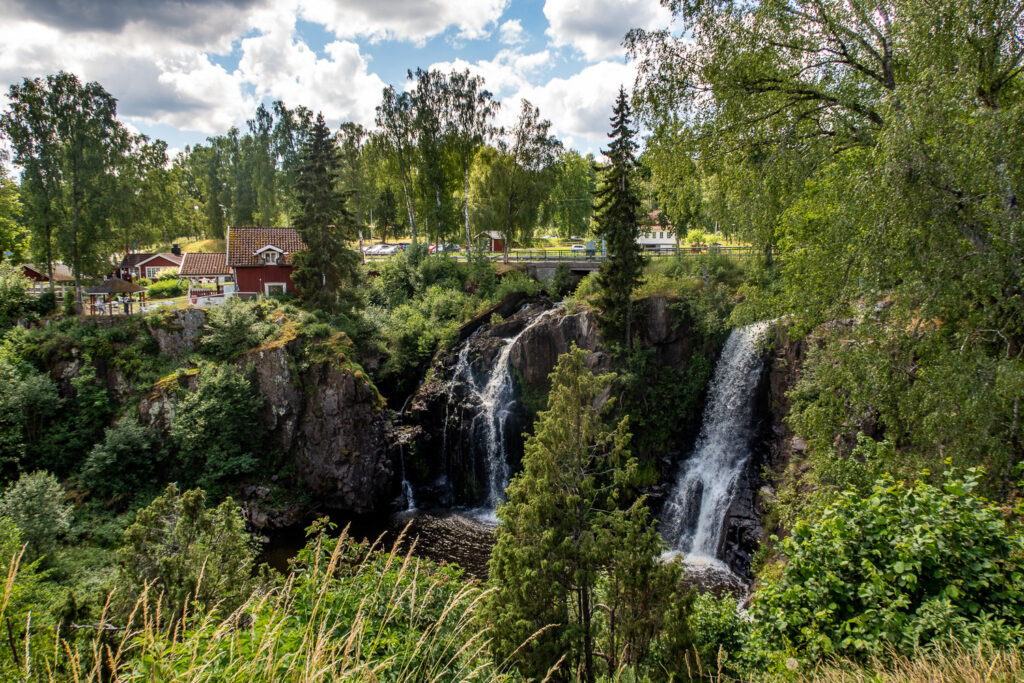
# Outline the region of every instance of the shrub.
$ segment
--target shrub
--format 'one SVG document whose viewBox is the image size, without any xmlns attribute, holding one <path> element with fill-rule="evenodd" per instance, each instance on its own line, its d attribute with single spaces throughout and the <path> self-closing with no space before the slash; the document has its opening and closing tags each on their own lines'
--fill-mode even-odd
<svg viewBox="0 0 1024 683">
<path fill-rule="evenodd" d="M 910 486 L 882 476 L 868 497 L 847 491 L 812 524 L 799 522 L 779 547 L 784 562 L 776 577 L 768 577 L 754 598 L 752 653 L 765 659 L 782 658 L 785 647 L 812 659 L 828 656 L 848 657 L 858 661 L 904 655 L 954 640 L 969 645 L 985 639 L 998 647 L 1024 645 L 1024 537 L 1017 526 L 1006 521 L 998 507 L 972 494 L 980 475 L 974 470 L 961 479 L 948 474 L 942 489 L 918 481 Z"/>
<path fill-rule="evenodd" d="M 205 506 L 206 495 L 200 488 L 180 493 L 175 484 L 169 484 L 163 495 L 137 513 L 136 520 L 125 532 L 120 554 L 122 563 L 118 584 L 122 591 L 123 609 L 127 611 L 144 595 L 151 608 L 159 601 L 164 618 L 171 621 L 180 618 L 184 607 L 208 609 L 218 605 L 222 613 L 229 613 L 248 598 L 254 586 L 253 573 L 257 551 L 255 541 L 246 533 L 243 516 L 230 497 L 211 510 Z"/>
<path fill-rule="evenodd" d="M 173 267 L 168 267 L 158 271 L 156 279 L 157 282 L 170 281 L 178 281 L 179 279 L 178 269 Z"/>
<path fill-rule="evenodd" d="M 210 309 L 204 334 L 201 343 L 202 350 L 215 358 L 223 360 L 233 360 L 245 350 L 259 344 L 271 336 L 276 329 L 273 325 L 262 320 L 257 314 L 257 310 L 264 311 L 260 304 L 250 304 L 233 297 L 224 304 Z"/>
<path fill-rule="evenodd" d="M 148 296 L 153 299 L 160 299 L 171 298 L 181 296 L 186 292 L 185 286 L 176 280 L 166 279 L 160 279 L 148 287 L 147 292 Z"/>
<path fill-rule="evenodd" d="M 438 286 L 446 289 L 463 290 L 466 282 L 466 275 L 454 259 L 441 255 L 429 255 L 422 260 L 419 265 L 419 270 L 424 287 Z"/>
<path fill-rule="evenodd" d="M 29 293 L 31 283 L 21 272 L 19 268 L 6 261 L 0 261 L 0 330 L 13 324 L 19 319 L 34 312 L 34 303 Z"/>
<path fill-rule="evenodd" d="M 259 413 L 265 399 L 256 392 L 249 378 L 233 365 L 205 366 L 200 370 L 197 390 L 182 397 L 177 406 L 170 432 L 177 446 L 183 476 L 213 493 L 219 493 L 225 480 L 254 472 L 259 466 L 261 453 L 267 450 L 265 430 L 262 425 Z"/>
<path fill-rule="evenodd" d="M 21 540 L 27 544 L 25 555 L 26 560 L 32 560 L 51 554 L 57 549 L 58 543 L 70 529 L 71 507 L 64 504 L 64 491 L 56 477 L 44 471 L 38 471 L 23 476 L 0 496 L 0 516 L 10 519 L 21 533 Z"/>
<path fill-rule="evenodd" d="M 553 275 L 549 281 L 545 284 L 545 289 L 550 296 L 560 299 L 572 290 L 572 277 L 566 263 L 562 262 L 557 265 Z"/>
<path fill-rule="evenodd" d="M 163 458 L 161 443 L 154 430 L 141 424 L 136 414 L 132 412 L 120 419 L 114 427 L 106 429 L 104 440 L 93 448 L 85 462 L 81 474 L 83 480 L 94 493 L 103 496 L 128 496 L 135 493 L 148 491 L 155 484 L 157 467 Z"/>
<path fill-rule="evenodd" d="M 522 292 L 530 296 L 535 295 L 541 291 L 542 285 L 524 272 L 514 271 L 507 274 L 501 279 L 495 294 L 496 299 L 503 299 L 514 293 Z"/>
<path fill-rule="evenodd" d="M 392 308 L 408 301 L 422 286 L 422 278 L 419 270 L 412 265 L 404 252 L 378 263 L 379 277 L 374 280 L 371 289 L 371 300 L 374 304 L 386 306 Z"/>
</svg>

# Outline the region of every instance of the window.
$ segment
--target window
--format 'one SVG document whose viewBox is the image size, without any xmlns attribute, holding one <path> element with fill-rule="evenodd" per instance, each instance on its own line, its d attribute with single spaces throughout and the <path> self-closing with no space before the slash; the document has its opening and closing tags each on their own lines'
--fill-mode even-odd
<svg viewBox="0 0 1024 683">
<path fill-rule="evenodd" d="M 164 266 L 146 266 L 145 269 L 145 277 L 152 280 L 156 278 L 159 272 L 167 267 Z"/>
<path fill-rule="evenodd" d="M 271 265 L 277 265 L 280 254 L 277 251 L 269 250 L 263 253 L 263 260 L 264 264 Z"/>
<path fill-rule="evenodd" d="M 277 294 L 282 294 L 286 293 L 286 283 L 265 283 L 265 295 L 270 296 Z"/>
</svg>

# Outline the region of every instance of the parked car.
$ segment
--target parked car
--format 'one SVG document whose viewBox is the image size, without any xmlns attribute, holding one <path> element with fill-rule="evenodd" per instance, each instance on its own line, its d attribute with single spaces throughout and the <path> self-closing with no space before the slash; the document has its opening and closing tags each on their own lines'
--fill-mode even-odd
<svg viewBox="0 0 1024 683">
<path fill-rule="evenodd" d="M 382 245 L 377 244 L 364 247 L 364 253 L 367 255 L 374 255 L 378 254 L 380 249 Z"/>
<path fill-rule="evenodd" d="M 377 252 L 378 255 L 392 255 L 397 253 L 400 251 L 400 247 L 397 245 L 381 245 L 379 250 Z"/>
<path fill-rule="evenodd" d="M 461 251 L 461 247 L 457 244 L 451 243 L 439 243 L 431 246 L 429 249 L 429 254 L 437 253 L 456 252 Z"/>
<path fill-rule="evenodd" d="M 574 244 L 570 246 L 570 253 L 581 253 L 585 252 L 585 245 L 581 244 Z"/>
</svg>

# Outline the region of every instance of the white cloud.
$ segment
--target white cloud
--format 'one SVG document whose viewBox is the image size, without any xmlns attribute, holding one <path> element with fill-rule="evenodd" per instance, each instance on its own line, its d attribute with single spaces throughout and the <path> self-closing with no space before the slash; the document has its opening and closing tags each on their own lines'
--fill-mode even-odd
<svg viewBox="0 0 1024 683">
<path fill-rule="evenodd" d="M 525 42 L 527 36 L 519 18 L 506 21 L 499 26 L 499 38 L 500 42 L 506 45 L 516 45 Z"/>
<path fill-rule="evenodd" d="M 375 41 L 387 39 L 404 40 L 420 44 L 454 26 L 458 31 L 457 37 L 461 39 L 479 39 L 488 37 L 508 5 L 510 0 L 419 0 L 413 3 L 406 0 L 300 0 L 300 11 L 305 20 L 321 24 L 340 38 L 367 37 Z"/>
<path fill-rule="evenodd" d="M 502 49 L 490 60 L 481 60 L 474 63 L 459 59 L 431 64 L 429 68 L 444 72 L 470 70 L 473 74 L 481 76 L 485 82 L 485 87 L 493 93 L 497 99 L 513 95 L 524 88 L 528 87 L 530 82 L 550 60 L 550 52 L 546 50 L 525 54 L 517 49 Z"/>
<path fill-rule="evenodd" d="M 518 115 L 518 98 L 525 98 L 540 109 L 541 116 L 551 120 L 553 132 L 559 136 L 567 146 L 573 146 L 583 151 L 598 153 L 600 148 L 607 145 L 606 133 L 610 128 L 609 120 L 612 112 L 612 108 L 620 86 L 624 86 L 629 92 L 635 75 L 635 68 L 631 65 L 610 61 L 604 61 L 587 67 L 578 73 L 566 78 L 555 78 L 542 85 L 526 87 L 518 93 L 515 105 L 509 102 L 505 108 L 514 108 Z"/>
<path fill-rule="evenodd" d="M 334 41 L 324 47 L 325 57 L 320 57 L 303 41 L 296 39 L 293 23 L 241 41 L 242 55 L 237 73 L 238 78 L 255 86 L 257 98 L 282 99 L 290 106 L 304 105 L 316 112 L 320 110 L 333 125 L 345 120 L 354 120 L 365 125 L 372 125 L 375 108 L 385 84 L 377 75 L 368 72 L 368 65 L 357 44 L 347 41 Z"/>
<path fill-rule="evenodd" d="M 627 31 L 632 28 L 652 28 L 668 26 L 671 19 L 670 12 L 659 4 L 658 0 L 546 0 L 543 11 L 549 22 L 549 27 L 546 32 L 555 46 L 569 46 L 579 50 L 589 61 L 597 61 L 616 57 L 625 54 L 621 44 Z"/>
</svg>

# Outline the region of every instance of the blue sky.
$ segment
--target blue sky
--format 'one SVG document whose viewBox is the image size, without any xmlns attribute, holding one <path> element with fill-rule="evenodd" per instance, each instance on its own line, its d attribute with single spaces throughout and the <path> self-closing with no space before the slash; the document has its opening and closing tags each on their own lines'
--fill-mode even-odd
<svg viewBox="0 0 1024 683">
<path fill-rule="evenodd" d="M 325 114 L 332 126 L 350 119 L 372 127 L 374 109 L 386 84 L 404 87 L 406 70 L 416 68 L 469 69 L 484 77 L 488 87 L 502 103 L 502 123 L 512 123 L 524 97 L 537 105 L 567 146 L 594 153 L 604 144 L 612 102 L 620 84 L 630 88 L 635 73 L 619 44 L 630 27 L 655 28 L 667 26 L 671 17 L 655 0 L 70 0 L 0 0 L 4 21 L 0 23 L 0 83 L 6 85 L 64 69 L 101 83 L 119 100 L 119 115 L 138 131 L 166 140 L 174 150 L 243 125 L 259 103 L 282 99 L 290 106 L 303 105 Z"/>
</svg>

